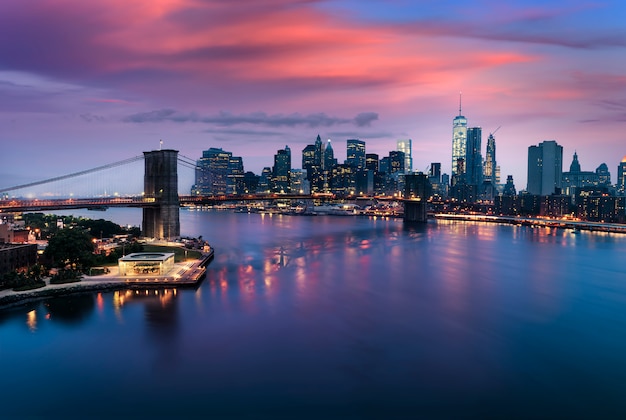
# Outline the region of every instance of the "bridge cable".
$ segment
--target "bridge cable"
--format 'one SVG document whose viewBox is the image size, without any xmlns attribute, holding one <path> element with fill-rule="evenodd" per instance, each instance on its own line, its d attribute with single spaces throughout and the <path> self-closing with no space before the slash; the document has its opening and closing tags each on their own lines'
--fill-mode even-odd
<svg viewBox="0 0 626 420">
<path fill-rule="evenodd" d="M 140 160 L 144 159 L 144 155 L 140 155 L 131 158 L 105 165 L 69 174 L 48 179 L 20 185 L 12 187 L 6 188 L 1 188 L 0 193 L 5 192 L 17 190 L 40 185 L 79 176 L 84 175 L 102 170 L 108 169 L 130 163 Z"/>
</svg>

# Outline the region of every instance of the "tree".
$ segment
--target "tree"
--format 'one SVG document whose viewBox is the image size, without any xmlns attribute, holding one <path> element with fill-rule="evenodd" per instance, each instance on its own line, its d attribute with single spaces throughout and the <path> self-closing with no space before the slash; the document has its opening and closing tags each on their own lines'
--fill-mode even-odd
<svg viewBox="0 0 626 420">
<path fill-rule="evenodd" d="M 57 232 L 50 238 L 44 254 L 48 258 L 52 261 L 54 266 L 60 267 L 64 267 L 68 265 L 75 265 L 79 268 L 87 268 L 93 265 L 94 257 L 94 246 L 93 239 L 84 229 L 77 227 L 70 227 L 62 229 Z"/>
<path fill-rule="evenodd" d="M 77 223 L 81 226 L 89 229 L 90 233 L 93 237 L 100 238 L 109 238 L 117 234 L 120 234 L 124 232 L 121 226 L 110 221 L 102 219 L 93 220 L 91 219 L 82 219 Z"/>
</svg>

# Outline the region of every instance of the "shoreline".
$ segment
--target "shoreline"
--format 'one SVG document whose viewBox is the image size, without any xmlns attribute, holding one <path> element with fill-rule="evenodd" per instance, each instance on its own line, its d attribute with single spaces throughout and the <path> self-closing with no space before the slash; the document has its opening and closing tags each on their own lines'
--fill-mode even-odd
<svg viewBox="0 0 626 420">
<path fill-rule="evenodd" d="M 131 287 L 128 283 L 120 281 L 115 282 L 109 281 L 104 281 L 100 282 L 88 280 L 87 284 L 82 280 L 78 282 L 59 285 L 52 287 L 48 284 L 43 287 L 26 291 L 16 292 L 12 290 L 4 290 L 0 292 L 11 292 L 0 297 L 0 311 L 11 308 L 28 304 L 49 298 L 64 296 L 69 296 L 77 294 L 97 292 L 106 292 L 127 289 Z"/>
<path fill-rule="evenodd" d="M 206 267 L 214 257 L 214 251 L 212 247 L 210 252 L 202 255 L 200 259 L 186 261 L 182 263 L 177 263 L 169 273 L 161 276 L 134 276 L 120 277 L 119 268 L 115 267 L 110 273 L 97 276 L 83 276 L 80 281 L 76 282 L 60 284 L 49 284 L 49 278 L 44 279 L 46 286 L 40 288 L 23 291 L 15 291 L 8 289 L 0 290 L 0 311 L 10 308 L 52 297 L 64 296 L 82 293 L 89 293 L 101 291 L 112 291 L 129 289 L 160 288 L 174 288 L 193 287 L 199 285 L 204 279 L 206 272 Z"/>
<path fill-rule="evenodd" d="M 428 217 L 437 220 L 462 221 L 507 224 L 516 226 L 539 227 L 546 227 L 576 231 L 581 231 L 611 233 L 626 234 L 626 224 L 598 222 L 556 219 L 536 217 L 498 216 L 482 215 L 450 214 L 446 213 L 434 213 Z"/>
</svg>

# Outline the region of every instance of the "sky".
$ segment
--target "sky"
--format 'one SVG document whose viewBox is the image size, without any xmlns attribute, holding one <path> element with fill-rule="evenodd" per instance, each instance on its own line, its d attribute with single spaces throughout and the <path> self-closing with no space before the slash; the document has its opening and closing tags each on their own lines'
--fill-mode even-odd
<svg viewBox="0 0 626 420">
<path fill-rule="evenodd" d="M 387 156 L 399 139 L 413 139 L 413 170 L 426 171 L 431 162 L 442 162 L 442 172 L 451 173 L 452 120 L 459 112 L 459 95 L 462 91 L 462 112 L 470 125 L 483 127 L 482 149 L 484 154 L 488 134 L 494 130 L 502 183 L 512 174 L 518 191 L 526 187 L 528 146 L 555 139 L 564 149 L 564 170 L 568 170 L 575 151 L 583 170 L 591 171 L 606 162 L 615 183 L 618 164 L 626 154 L 626 2 L 569 0 L 542 1 L 362 0 L 3 0 L 0 4 L 0 143 L 1 147 L 0 188 L 59 176 L 127 159 L 160 147 L 179 150 L 180 154 L 195 161 L 209 147 L 218 147 L 243 157 L 244 169 L 259 174 L 264 166 L 272 166 L 274 153 L 288 145 L 292 150 L 292 167 L 301 168 L 301 150 L 317 138 L 330 139 L 339 162 L 345 159 L 347 138 L 366 140 L 366 152 Z"/>
</svg>

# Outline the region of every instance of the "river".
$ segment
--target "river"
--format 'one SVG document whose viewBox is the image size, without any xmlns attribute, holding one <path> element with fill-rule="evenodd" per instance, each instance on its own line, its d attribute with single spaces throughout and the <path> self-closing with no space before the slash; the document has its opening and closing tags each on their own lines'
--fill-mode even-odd
<svg viewBox="0 0 626 420">
<path fill-rule="evenodd" d="M 0 311 L 0 389 L 3 417 L 45 416 L 58 417 L 185 417 L 194 415 L 217 418 L 626 418 L 626 235 L 467 222 L 431 221 L 425 225 L 405 226 L 401 220 L 332 216 L 275 216 L 224 211 L 181 211 L 181 234 L 207 239 L 217 251 L 202 284 L 196 289 L 104 293 L 56 298 Z M 121 224 L 139 224 L 141 212 L 132 208 L 113 212 L 86 214 L 92 218 L 105 218 Z"/>
</svg>

